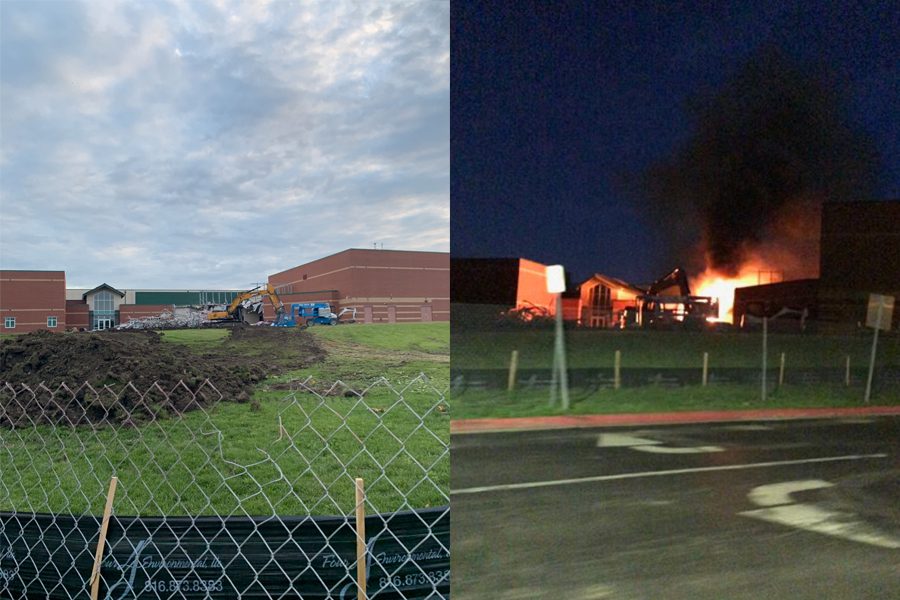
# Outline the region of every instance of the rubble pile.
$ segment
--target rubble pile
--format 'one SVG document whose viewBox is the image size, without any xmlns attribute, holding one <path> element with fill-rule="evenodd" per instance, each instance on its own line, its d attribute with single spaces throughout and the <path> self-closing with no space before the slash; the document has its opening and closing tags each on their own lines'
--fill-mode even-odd
<svg viewBox="0 0 900 600">
<path fill-rule="evenodd" d="M 117 326 L 116 330 L 152 330 L 186 328 L 197 328 L 209 324 L 208 316 L 208 311 L 201 310 L 176 314 L 167 311 L 162 313 L 158 316 L 149 317 L 145 317 L 138 319 L 131 319 L 127 322 Z"/>
</svg>

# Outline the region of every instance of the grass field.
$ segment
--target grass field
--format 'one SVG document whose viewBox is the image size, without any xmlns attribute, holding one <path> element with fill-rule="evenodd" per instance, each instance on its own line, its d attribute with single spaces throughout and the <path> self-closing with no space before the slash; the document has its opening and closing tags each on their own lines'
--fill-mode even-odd
<svg viewBox="0 0 900 600">
<path fill-rule="evenodd" d="M 850 388 L 826 385 L 788 386 L 769 391 L 766 402 L 762 402 L 760 386 L 726 384 L 706 386 L 688 386 L 677 388 L 645 387 L 586 391 L 575 389 L 571 392 L 569 412 L 559 408 L 559 398 L 555 407 L 549 406 L 549 390 L 528 390 L 509 395 L 501 391 L 470 391 L 453 397 L 454 419 L 519 417 L 567 414 L 605 414 L 711 410 L 741 410 L 771 408 L 846 407 L 863 407 L 863 389 L 858 386 Z M 871 405 L 900 405 L 900 389 L 881 390 L 872 397 Z"/>
<path fill-rule="evenodd" d="M 80 428 L 42 427 L 0 431 L 0 510 L 77 513 L 102 511 L 110 476 L 119 476 L 116 514 L 221 514 L 350 514 L 354 507 L 353 477 L 364 477 L 371 510 L 392 511 L 446 504 L 449 487 L 449 412 L 443 396 L 449 385 L 449 323 L 406 325 L 353 325 L 295 330 L 287 335 L 314 335 L 328 353 L 324 361 L 261 381 L 248 404 L 227 402 L 135 428 Z M 244 345 L 231 341 L 226 330 L 181 330 L 164 332 L 166 342 L 184 344 L 201 353 L 226 351 L 246 355 L 248 360 L 291 360 L 287 349 L 274 357 L 252 341 Z M 386 378 L 361 398 L 341 395 L 322 397 L 296 388 L 290 381 L 309 377 L 312 389 L 322 392 L 338 379 L 358 390 L 380 378 Z M 279 417 L 286 435 L 279 436 Z"/>
<path fill-rule="evenodd" d="M 702 368 L 703 353 L 708 352 L 711 373 L 717 368 L 761 368 L 762 340 L 760 333 L 708 333 L 574 330 L 565 332 L 568 368 L 613 369 L 615 350 L 621 350 L 621 368 Z M 646 386 L 616 390 L 573 390 L 570 414 L 643 412 L 716 409 L 721 410 L 769 407 L 858 406 L 863 404 L 864 390 L 861 386 L 789 385 L 770 392 L 765 405 L 760 402 L 760 385 L 717 384 L 706 387 L 688 386 L 677 388 Z M 553 353 L 553 331 L 546 329 L 517 329 L 487 332 L 453 331 L 453 369 L 508 369 L 512 350 L 519 350 L 518 365 L 524 369 L 551 369 Z M 848 355 L 854 368 L 868 366 L 872 342 L 872 332 L 841 336 L 782 334 L 770 334 L 768 341 L 768 365 L 776 369 L 783 351 L 787 367 L 821 367 L 843 370 Z M 503 390 L 469 390 L 453 396 L 454 418 L 505 417 L 562 414 L 560 407 L 549 407 L 549 390 L 522 390 L 510 395 Z M 900 335 L 892 333 L 880 336 L 876 366 L 900 366 Z M 900 388 L 879 389 L 871 403 L 900 405 Z"/>
<path fill-rule="evenodd" d="M 182 329 L 180 330 L 166 330 L 161 332 L 164 341 L 179 343 L 187 345 L 196 348 L 213 348 L 221 345 L 231 332 L 227 329 Z"/>
<path fill-rule="evenodd" d="M 568 365 L 572 368 L 586 368 L 612 365 L 616 349 L 622 352 L 622 366 L 666 368 L 673 367 L 696 367 L 702 364 L 703 353 L 708 351 L 710 367 L 755 367 L 761 363 L 762 338 L 760 333 L 701 333 L 662 331 L 610 331 L 581 329 L 565 333 Z M 453 333 L 453 369 L 480 368 L 507 368 L 512 350 L 518 350 L 520 368 L 551 368 L 554 338 L 552 329 L 519 329 L 487 332 L 467 331 Z M 821 335 L 769 334 L 768 351 L 770 359 L 777 359 L 783 351 L 789 364 L 806 367 L 843 366 L 848 355 L 855 366 L 868 364 L 872 342 L 871 332 L 854 335 L 835 336 Z M 900 365 L 900 334 L 882 334 L 879 341 L 878 365 Z"/>
<path fill-rule="evenodd" d="M 307 330 L 319 340 L 329 354 L 325 361 L 306 370 L 291 372 L 289 376 L 311 375 L 318 380 L 327 381 L 339 379 L 352 385 L 365 385 L 382 376 L 394 382 L 401 383 L 409 381 L 423 372 L 437 389 L 447 389 L 449 385 L 450 343 L 450 323 L 395 324 L 386 326 L 381 324 L 328 327 L 313 327 Z"/>
</svg>

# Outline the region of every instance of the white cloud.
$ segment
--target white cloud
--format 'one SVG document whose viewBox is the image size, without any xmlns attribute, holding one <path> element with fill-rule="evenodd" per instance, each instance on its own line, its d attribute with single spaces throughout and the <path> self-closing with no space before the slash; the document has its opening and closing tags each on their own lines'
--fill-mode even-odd
<svg viewBox="0 0 900 600">
<path fill-rule="evenodd" d="M 263 279 L 266 274 L 348 248 L 383 242 L 388 249 L 449 250 L 449 8 L 446 2 L 389 3 L 185 2 L 138 4 L 112 2 L 62 3 L 2 2 L 0 141 L 0 265 L 4 268 L 64 268 L 81 282 L 104 281 L 124 287 L 237 287 Z"/>
</svg>

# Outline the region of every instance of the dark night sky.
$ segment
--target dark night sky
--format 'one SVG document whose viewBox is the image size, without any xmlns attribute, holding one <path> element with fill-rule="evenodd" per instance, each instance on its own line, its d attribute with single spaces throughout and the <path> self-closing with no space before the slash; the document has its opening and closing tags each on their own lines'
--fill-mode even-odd
<svg viewBox="0 0 900 600">
<path fill-rule="evenodd" d="M 849 115 L 854 125 L 871 135 L 881 157 L 876 193 L 883 199 L 900 197 L 900 127 L 897 116 L 900 103 L 900 13 L 893 2 L 748 2 L 686 3 L 681 7 L 660 7 L 654 2 L 537 2 L 451 3 L 451 251 L 454 256 L 524 257 L 549 264 L 562 263 L 579 280 L 596 271 L 638 282 L 651 281 L 684 260 L 669 253 L 661 235 L 669 223 L 650 221 L 621 183 L 672 153 L 691 134 L 684 103 L 701 90 L 715 90 L 763 46 L 775 47 L 797 61 L 818 61 L 849 89 Z"/>
</svg>

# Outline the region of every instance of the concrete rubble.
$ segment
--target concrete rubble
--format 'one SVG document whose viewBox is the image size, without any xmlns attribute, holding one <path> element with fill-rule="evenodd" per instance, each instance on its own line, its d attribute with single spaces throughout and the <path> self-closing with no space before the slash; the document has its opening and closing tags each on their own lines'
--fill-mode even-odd
<svg viewBox="0 0 900 600">
<path fill-rule="evenodd" d="M 197 328 L 210 324 L 207 316 L 209 311 L 204 310 L 192 311 L 182 311 L 178 310 L 176 314 L 166 311 L 157 316 L 132 319 L 116 327 L 117 330 L 173 329 L 178 328 Z"/>
</svg>

